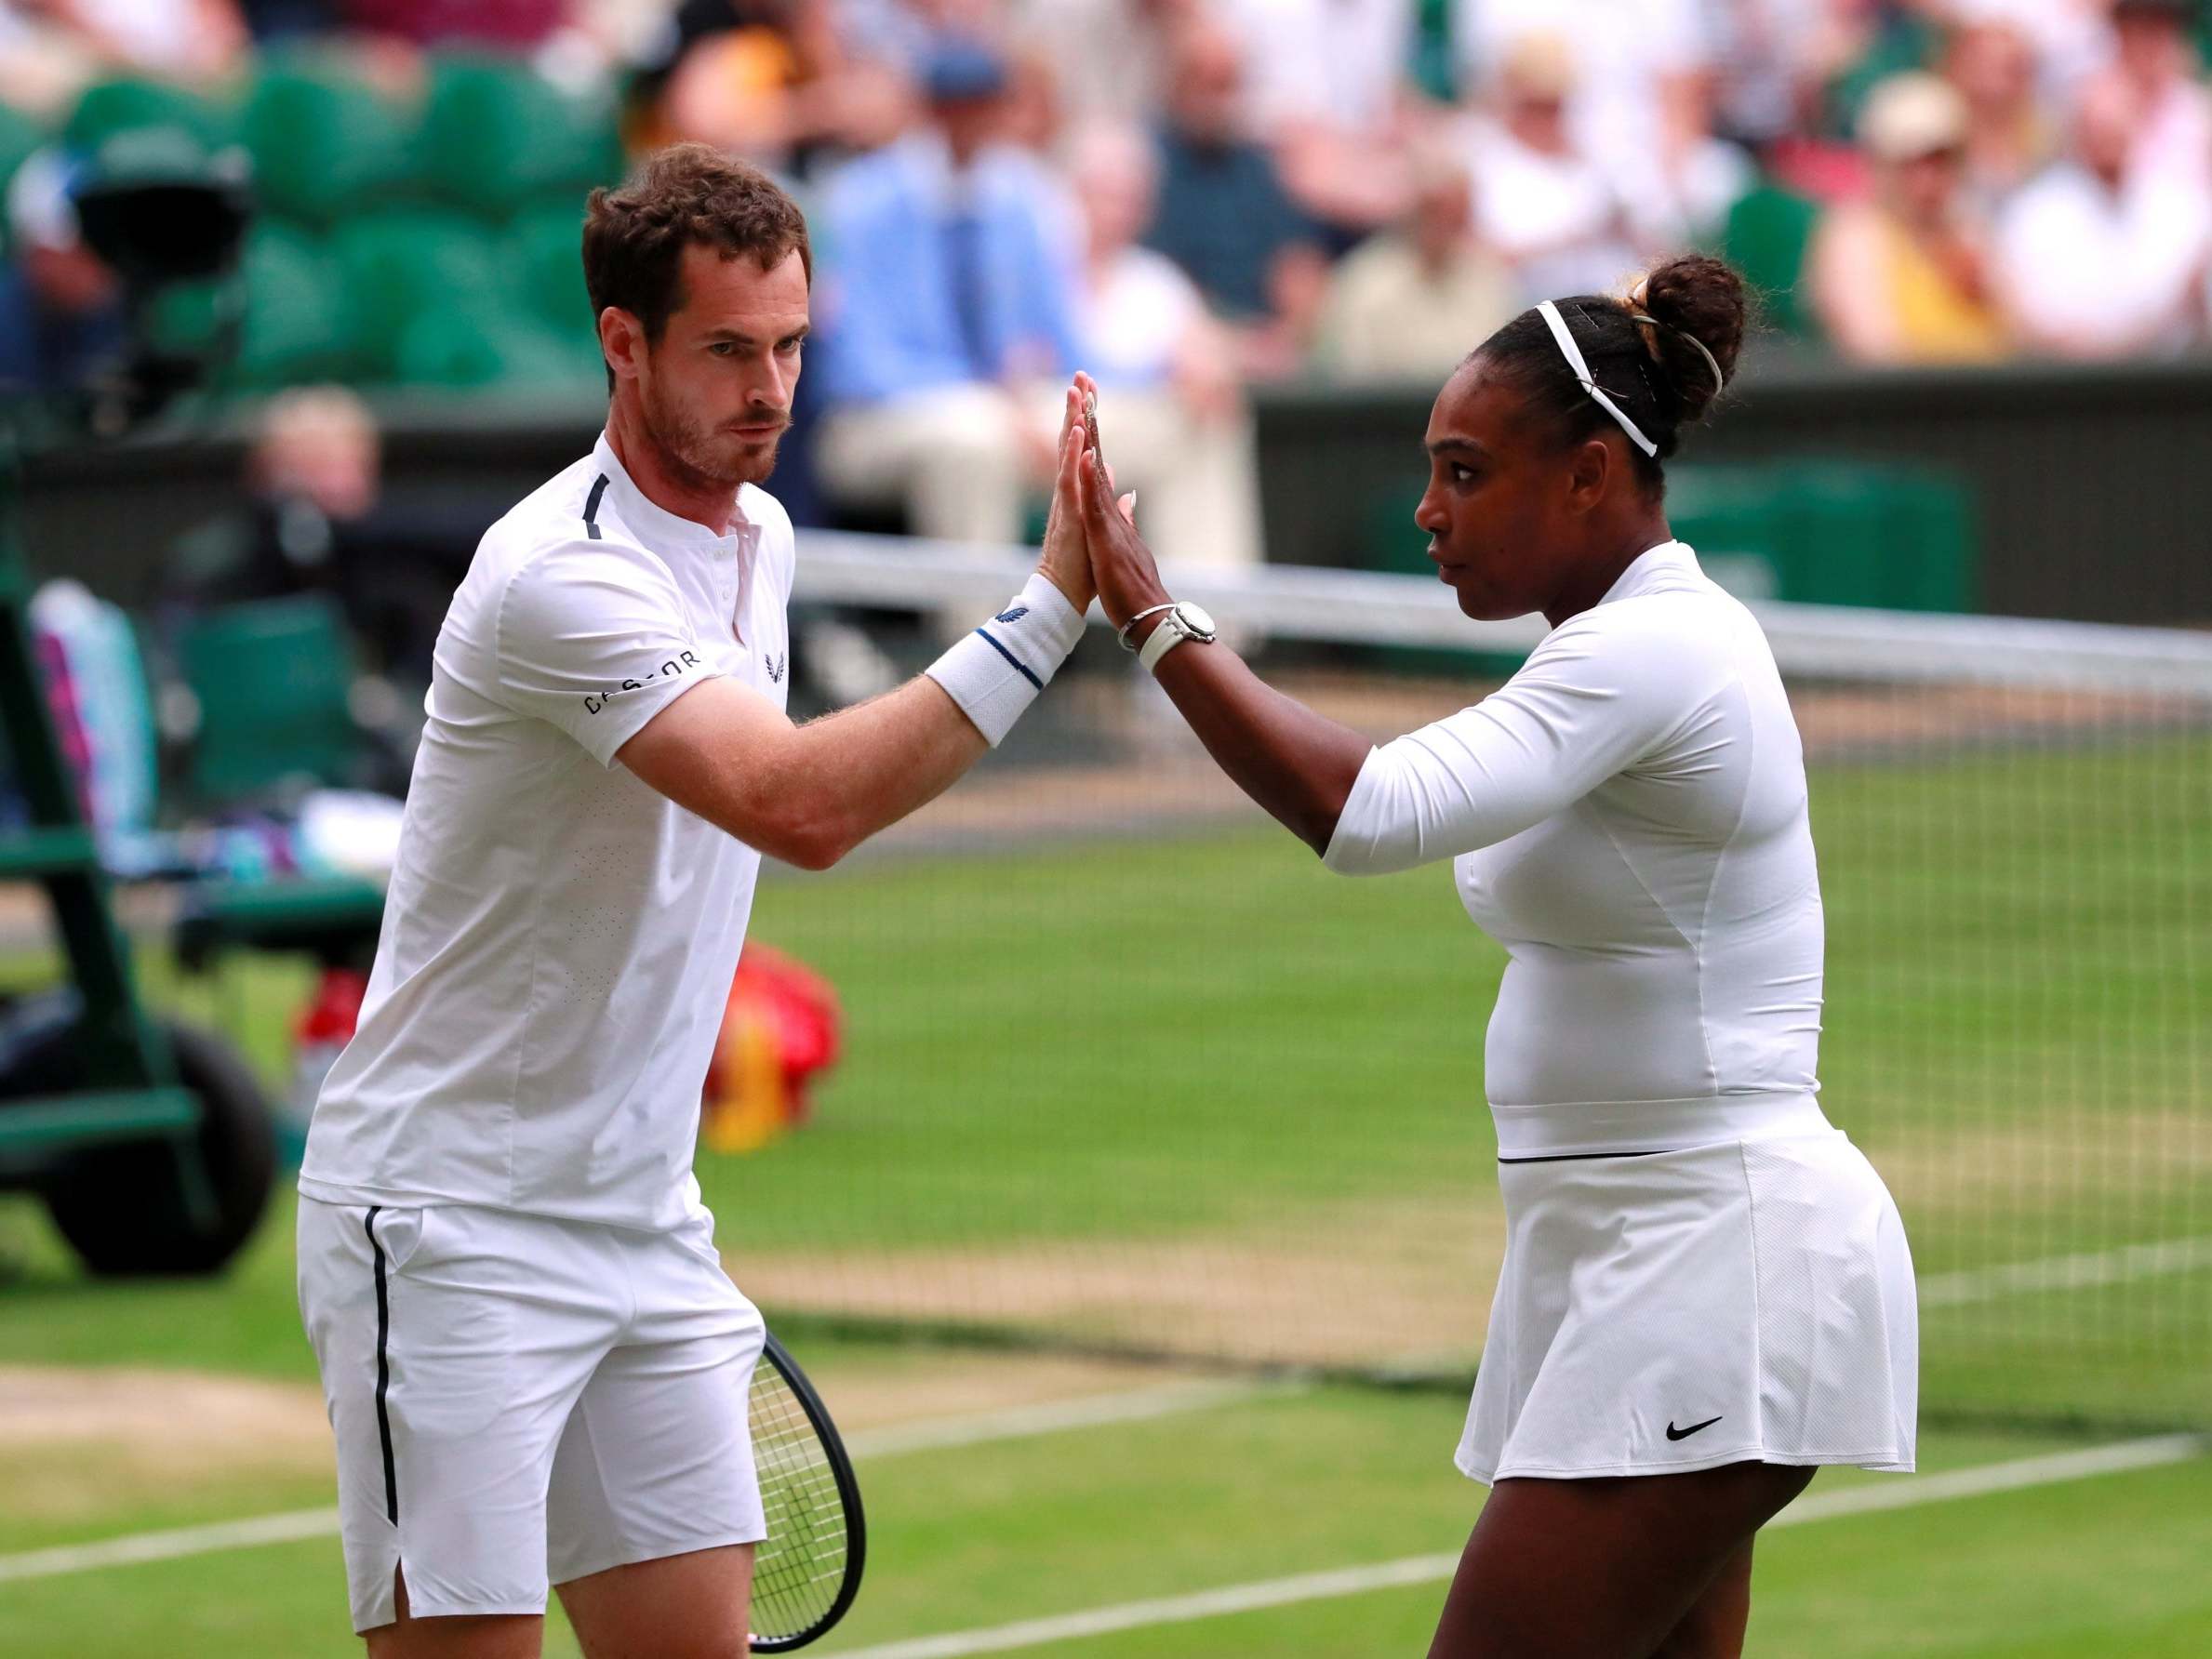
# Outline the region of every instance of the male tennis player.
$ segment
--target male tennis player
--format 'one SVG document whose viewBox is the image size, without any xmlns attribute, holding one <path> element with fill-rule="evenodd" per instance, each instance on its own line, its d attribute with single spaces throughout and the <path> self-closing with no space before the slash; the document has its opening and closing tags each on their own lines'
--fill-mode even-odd
<svg viewBox="0 0 2212 1659">
<path fill-rule="evenodd" d="M 783 510 L 766 492 L 809 329 L 810 246 L 801 213 L 764 175 L 694 145 L 659 154 L 626 188 L 592 196 L 582 254 L 612 394 L 595 449 L 523 500 L 486 533 L 438 637 L 425 726 L 367 1001 L 316 1108 L 300 1185 L 299 1289 L 336 1437 L 352 1614 L 374 1659 L 536 1656 L 550 1581 L 592 1659 L 727 1659 L 745 1652 L 753 1546 L 765 1535 L 745 1410 L 763 1321 L 722 1270 L 691 1168 L 701 1085 L 743 937 L 762 853 L 818 869 L 945 790 L 1006 732 L 1074 645 L 1091 592 L 1080 538 L 1053 527 L 1043 564 L 1020 593 L 912 684 L 804 727 L 784 716 L 794 537 Z"/>
</svg>

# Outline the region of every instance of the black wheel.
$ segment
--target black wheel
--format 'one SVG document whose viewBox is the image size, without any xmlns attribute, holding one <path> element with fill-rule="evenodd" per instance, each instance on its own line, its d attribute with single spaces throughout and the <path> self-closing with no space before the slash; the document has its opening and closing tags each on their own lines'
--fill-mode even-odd
<svg viewBox="0 0 2212 1659">
<path fill-rule="evenodd" d="M 93 1272 L 103 1276 L 205 1275 L 220 1270 L 253 1233 L 265 1209 L 274 1176 L 275 1156 L 272 1119 L 259 1083 L 232 1048 L 215 1035 L 185 1025 L 167 1026 L 181 1084 L 197 1097 L 202 1112 L 196 1143 L 214 1198 L 214 1215 L 196 1219 L 186 1200 L 174 1143 L 160 1139 L 127 1143 L 82 1153 L 43 1188 L 57 1228 Z M 65 1052 L 47 1055 L 60 1073 L 82 1072 L 73 1045 L 64 1042 Z"/>
</svg>

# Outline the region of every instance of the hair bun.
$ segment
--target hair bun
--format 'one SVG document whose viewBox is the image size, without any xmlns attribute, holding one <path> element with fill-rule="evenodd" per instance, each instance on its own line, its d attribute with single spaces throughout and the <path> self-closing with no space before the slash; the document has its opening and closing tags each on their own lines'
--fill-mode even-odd
<svg viewBox="0 0 2212 1659">
<path fill-rule="evenodd" d="M 1679 421 L 1686 424 L 1700 418 L 1733 375 L 1748 324 L 1748 296 L 1742 278 L 1725 261 L 1694 253 L 1672 259 L 1655 268 L 1643 281 L 1638 307 L 1661 326 L 1653 331 L 1653 347 L 1680 401 Z M 1713 365 L 1721 370 L 1721 381 L 1715 382 Z"/>
</svg>

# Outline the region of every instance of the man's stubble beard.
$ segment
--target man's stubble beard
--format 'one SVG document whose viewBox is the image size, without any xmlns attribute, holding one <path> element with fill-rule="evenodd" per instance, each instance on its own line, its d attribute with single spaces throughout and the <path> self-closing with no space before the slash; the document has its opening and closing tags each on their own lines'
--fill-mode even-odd
<svg viewBox="0 0 2212 1659">
<path fill-rule="evenodd" d="M 654 387 L 644 396 L 643 406 L 648 431 L 673 469 L 688 474 L 700 486 L 735 491 L 742 485 L 763 484 L 773 471 L 780 444 L 771 442 L 756 454 L 743 449 L 718 452 L 713 431 L 673 405 Z"/>
</svg>

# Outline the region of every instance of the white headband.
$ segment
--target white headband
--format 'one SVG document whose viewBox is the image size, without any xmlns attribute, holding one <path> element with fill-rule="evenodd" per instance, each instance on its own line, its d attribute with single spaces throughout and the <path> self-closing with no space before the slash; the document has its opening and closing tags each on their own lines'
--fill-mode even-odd
<svg viewBox="0 0 2212 1659">
<path fill-rule="evenodd" d="M 1658 445 L 1648 438 L 1592 378 L 1585 359 L 1553 302 L 1546 299 L 1536 308 L 1548 325 L 1575 378 L 1589 394 L 1620 427 L 1647 457 L 1657 457 Z"/>
</svg>

